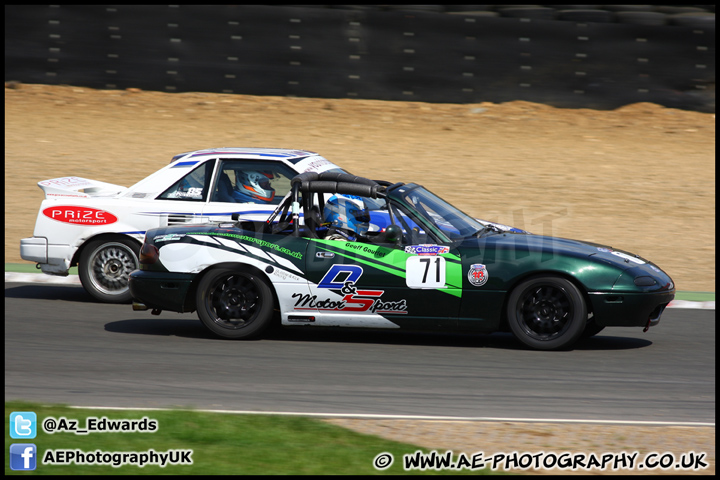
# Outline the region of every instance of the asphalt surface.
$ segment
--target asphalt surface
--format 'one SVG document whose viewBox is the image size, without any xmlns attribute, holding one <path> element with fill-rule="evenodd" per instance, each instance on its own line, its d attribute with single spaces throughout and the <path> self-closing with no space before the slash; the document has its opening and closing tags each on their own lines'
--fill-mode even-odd
<svg viewBox="0 0 720 480">
<path fill-rule="evenodd" d="M 5 399 L 38 401 L 83 406 L 139 407 L 172 407 L 281 412 L 513 418 L 676 422 L 715 422 L 715 310 L 667 309 L 659 326 L 645 333 L 639 328 L 609 328 L 570 351 L 540 352 L 525 349 L 508 334 L 462 336 L 412 334 L 397 332 L 366 332 L 302 330 L 272 332 L 267 338 L 253 341 L 233 341 L 214 337 L 193 314 L 134 312 L 129 305 L 106 305 L 95 302 L 80 286 L 5 283 Z"/>
</svg>

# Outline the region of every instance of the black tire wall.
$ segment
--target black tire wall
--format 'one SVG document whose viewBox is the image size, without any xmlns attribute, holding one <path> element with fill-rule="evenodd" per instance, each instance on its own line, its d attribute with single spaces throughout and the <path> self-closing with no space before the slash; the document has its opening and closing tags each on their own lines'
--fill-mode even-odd
<svg viewBox="0 0 720 480">
<path fill-rule="evenodd" d="M 501 102 L 523 100 L 570 108 L 612 109 L 629 103 L 650 102 L 674 108 L 714 112 L 715 54 L 714 12 L 617 12 L 609 10 L 579 10 L 504 6 L 493 11 L 452 11 L 452 6 L 385 6 L 339 6 L 333 9 L 316 6 L 136 6 L 5 5 L 5 80 L 17 82 L 82 86 L 100 89 L 136 88 L 168 92 L 204 92 L 332 98 L 350 98 L 451 103 Z"/>
</svg>

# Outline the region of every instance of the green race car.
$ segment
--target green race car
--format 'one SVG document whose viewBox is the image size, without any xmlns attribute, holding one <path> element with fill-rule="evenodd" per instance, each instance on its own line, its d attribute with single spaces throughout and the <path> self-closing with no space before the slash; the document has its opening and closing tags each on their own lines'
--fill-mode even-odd
<svg viewBox="0 0 720 480">
<path fill-rule="evenodd" d="M 148 230 L 140 254 L 140 269 L 131 273 L 129 285 L 136 310 L 191 312 L 197 310 L 200 320 L 217 335 L 237 339 L 257 337 L 277 318 L 283 326 L 330 326 L 486 333 L 509 330 L 523 343 L 535 349 L 550 350 L 569 348 L 581 337 L 594 335 L 607 326 L 649 327 L 656 325 L 675 292 L 671 278 L 657 266 L 638 256 L 600 245 L 534 234 L 472 218 L 419 185 L 376 181 L 339 172 L 307 172 L 292 178 L 290 191 L 266 221 L 242 221 L 165 227 Z"/>
</svg>

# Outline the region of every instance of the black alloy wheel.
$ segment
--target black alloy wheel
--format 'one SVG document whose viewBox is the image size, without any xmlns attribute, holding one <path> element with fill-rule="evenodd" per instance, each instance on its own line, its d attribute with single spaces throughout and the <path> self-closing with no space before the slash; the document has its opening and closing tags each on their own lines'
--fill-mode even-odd
<svg viewBox="0 0 720 480">
<path fill-rule="evenodd" d="M 535 349 L 544 350 L 555 350 L 570 347 L 582 334 L 587 324 L 587 307 L 583 296 L 579 289 L 570 281 L 561 277 L 546 276 L 530 278 L 519 284 L 512 292 L 508 304 L 508 321 L 513 334 L 523 343 Z"/>
<path fill-rule="evenodd" d="M 219 268 L 208 272 L 199 283 L 196 296 L 196 304 L 199 317 L 203 324 L 216 334 L 223 337 L 235 339 L 246 339 L 258 336 L 268 327 L 271 321 L 273 310 L 273 297 L 271 288 L 264 278 L 248 270 L 240 269 Z"/>
</svg>

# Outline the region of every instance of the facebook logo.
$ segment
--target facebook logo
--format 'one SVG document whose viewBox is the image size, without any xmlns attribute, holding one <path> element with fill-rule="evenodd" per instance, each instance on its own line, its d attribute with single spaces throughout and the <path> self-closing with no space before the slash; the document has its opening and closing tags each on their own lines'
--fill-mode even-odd
<svg viewBox="0 0 720 480">
<path fill-rule="evenodd" d="M 10 447 L 10 466 L 12 470 L 22 470 L 27 471 L 36 469 L 37 461 L 36 463 L 37 447 L 33 444 L 12 444 Z"/>
<path fill-rule="evenodd" d="M 10 416 L 10 437 L 16 439 L 32 439 L 36 437 L 37 418 L 35 412 L 12 412 Z"/>
</svg>

